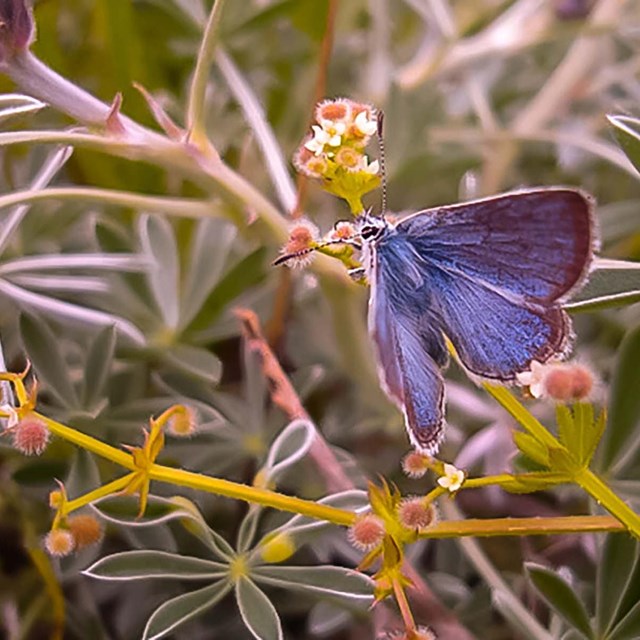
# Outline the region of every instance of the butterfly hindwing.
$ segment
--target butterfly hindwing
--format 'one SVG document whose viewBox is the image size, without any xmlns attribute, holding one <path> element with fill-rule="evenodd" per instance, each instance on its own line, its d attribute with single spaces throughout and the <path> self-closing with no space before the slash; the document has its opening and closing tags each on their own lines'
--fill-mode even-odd
<svg viewBox="0 0 640 640">
<path fill-rule="evenodd" d="M 444 386 L 441 369 L 447 362 L 447 351 L 442 334 L 422 317 L 396 312 L 390 303 L 394 296 L 387 286 L 394 284 L 380 271 L 375 292 L 371 299 L 369 320 L 371 333 L 376 345 L 381 381 L 388 394 L 404 411 L 407 430 L 413 444 L 419 449 L 427 453 L 435 453 L 443 434 L 444 410 Z"/>
</svg>

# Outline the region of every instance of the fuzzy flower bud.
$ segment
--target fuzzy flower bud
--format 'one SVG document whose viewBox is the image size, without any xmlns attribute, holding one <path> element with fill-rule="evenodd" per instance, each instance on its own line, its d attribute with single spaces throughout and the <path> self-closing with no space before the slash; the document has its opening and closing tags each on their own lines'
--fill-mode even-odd
<svg viewBox="0 0 640 640">
<path fill-rule="evenodd" d="M 416 451 L 411 451 L 402 459 L 402 470 L 409 478 L 417 479 L 424 476 L 430 467 L 431 463 L 431 459 L 430 457 Z"/>
<path fill-rule="evenodd" d="M 308 265 L 313 258 L 313 252 L 319 236 L 319 232 L 316 226 L 307 219 L 302 218 L 295 221 L 291 226 L 289 232 L 289 238 L 286 244 L 282 247 L 281 252 L 284 255 L 291 256 L 286 263 L 293 267 L 303 267 Z"/>
<path fill-rule="evenodd" d="M 82 514 L 67 518 L 67 526 L 74 539 L 76 549 L 81 549 L 97 543 L 101 540 L 103 533 L 102 527 L 100 521 L 94 516 L 90 514 Z"/>
<path fill-rule="evenodd" d="M 278 533 L 264 543 L 261 547 L 261 556 L 264 561 L 268 563 L 277 563 L 282 562 L 291 557 L 296 550 L 296 546 L 291 535 L 286 533 Z"/>
<path fill-rule="evenodd" d="M 49 441 L 50 434 L 45 424 L 39 419 L 32 417 L 26 417 L 17 424 L 11 431 L 13 446 L 19 451 L 25 455 L 41 455 L 46 448 Z"/>
<path fill-rule="evenodd" d="M 377 516 L 371 513 L 367 513 L 359 517 L 353 525 L 348 529 L 348 539 L 352 545 L 362 551 L 370 551 L 379 545 L 382 541 L 386 531 L 385 530 L 384 522 Z"/>
<path fill-rule="evenodd" d="M 530 371 L 518 374 L 518 381 L 524 386 L 528 386 L 532 396 L 536 398 L 549 398 L 558 402 L 586 401 L 595 387 L 595 376 L 589 368 L 579 363 L 553 363 L 543 364 L 533 361 Z"/>
<path fill-rule="evenodd" d="M 431 503 L 425 503 L 424 498 L 418 497 L 406 498 L 402 500 L 398 507 L 398 518 L 403 527 L 407 529 L 420 531 L 432 526 L 437 520 L 437 514 L 435 506 Z"/>
<path fill-rule="evenodd" d="M 177 437 L 191 436 L 195 432 L 197 424 L 197 413 L 190 407 L 180 405 L 182 407 L 170 416 L 167 425 L 168 432 Z"/>
<path fill-rule="evenodd" d="M 57 557 L 63 557 L 69 555 L 75 549 L 75 540 L 73 535 L 70 531 L 63 529 L 54 529 L 45 536 L 44 545 L 47 552 L 51 555 Z"/>
</svg>

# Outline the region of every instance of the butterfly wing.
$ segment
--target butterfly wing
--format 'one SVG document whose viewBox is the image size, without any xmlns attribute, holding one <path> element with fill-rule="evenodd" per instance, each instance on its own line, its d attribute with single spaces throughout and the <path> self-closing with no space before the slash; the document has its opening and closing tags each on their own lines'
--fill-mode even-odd
<svg viewBox="0 0 640 640">
<path fill-rule="evenodd" d="M 594 201 L 581 191 L 563 188 L 550 188 L 510 193 L 482 200 L 422 211 L 402 220 L 395 229 L 410 239 L 418 254 L 454 274 L 459 273 L 490 289 L 510 294 L 512 298 L 544 305 L 566 298 L 585 279 L 592 258 L 595 232 L 593 218 Z"/>
<path fill-rule="evenodd" d="M 552 189 L 513 193 L 481 201 L 421 212 L 402 221 L 396 227 L 397 234 L 411 246 L 423 274 L 423 296 L 428 298 L 442 330 L 452 342 L 463 365 L 471 372 L 483 377 L 508 382 L 513 381 L 517 373 L 528 369 L 532 359 L 544 362 L 565 350 L 571 336 L 571 324 L 558 303 L 580 284 L 589 270 L 593 244 L 592 201 L 580 192 L 568 189 Z"/>
<path fill-rule="evenodd" d="M 444 385 L 441 370 L 449 359 L 442 333 L 423 315 L 397 313 L 398 281 L 383 267 L 378 269 L 370 300 L 369 323 L 378 358 L 380 378 L 384 389 L 403 411 L 408 434 L 415 447 L 431 455 L 436 452 L 443 435 L 444 409 Z"/>
</svg>

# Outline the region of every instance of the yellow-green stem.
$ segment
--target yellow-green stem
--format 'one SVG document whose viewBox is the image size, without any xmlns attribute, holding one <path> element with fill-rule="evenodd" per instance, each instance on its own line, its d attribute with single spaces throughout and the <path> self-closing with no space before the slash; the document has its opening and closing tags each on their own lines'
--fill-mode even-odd
<svg viewBox="0 0 640 640">
<path fill-rule="evenodd" d="M 587 468 L 579 470 L 575 475 L 575 481 L 600 504 L 628 528 L 636 537 L 640 537 L 640 516 L 636 513 L 617 495 L 592 471 Z"/>
<path fill-rule="evenodd" d="M 266 489 L 245 485 L 222 479 L 206 476 L 196 473 L 155 464 L 150 467 L 149 475 L 151 479 L 191 488 L 244 501 L 298 514 L 329 522 L 337 525 L 346 526 L 352 525 L 356 519 L 356 513 L 345 510 L 291 496 L 284 495 Z"/>
<path fill-rule="evenodd" d="M 107 496 L 117 493 L 125 488 L 134 474 L 130 473 L 79 497 L 66 503 L 61 511 L 62 515 L 66 515 L 84 506 L 92 503 Z"/>
<path fill-rule="evenodd" d="M 44 422 L 51 433 L 95 454 L 110 460 L 131 471 L 136 470 L 132 457 L 128 454 L 87 435 L 53 420 L 39 413 L 34 413 L 38 418 Z"/>
<path fill-rule="evenodd" d="M 496 536 L 551 535 L 556 534 L 624 531 L 625 527 L 619 520 L 611 516 L 569 516 L 565 517 L 502 518 L 494 519 L 472 519 L 443 521 L 419 534 L 420 538 L 491 537 Z"/>
<path fill-rule="evenodd" d="M 562 446 L 558 440 L 521 404 L 507 388 L 501 386 L 489 384 L 482 385 L 488 393 L 507 411 L 516 419 L 518 423 L 540 442 L 550 448 L 557 448 Z"/>
</svg>

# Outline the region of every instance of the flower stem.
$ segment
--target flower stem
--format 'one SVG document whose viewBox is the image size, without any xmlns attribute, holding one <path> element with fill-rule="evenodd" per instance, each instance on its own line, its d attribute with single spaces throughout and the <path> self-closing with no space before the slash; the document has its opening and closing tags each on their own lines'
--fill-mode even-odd
<svg viewBox="0 0 640 640">
<path fill-rule="evenodd" d="M 62 510 L 62 515 L 66 515 L 84 506 L 92 503 L 107 496 L 117 493 L 125 488 L 134 474 L 130 473 L 79 497 L 73 500 L 68 501 Z"/>
</svg>

